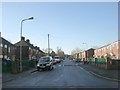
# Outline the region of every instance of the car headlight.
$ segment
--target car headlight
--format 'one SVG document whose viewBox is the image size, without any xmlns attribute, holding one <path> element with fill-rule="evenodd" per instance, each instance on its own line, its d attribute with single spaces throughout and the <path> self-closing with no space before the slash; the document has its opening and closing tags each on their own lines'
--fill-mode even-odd
<svg viewBox="0 0 120 90">
<path fill-rule="evenodd" d="M 38 67 L 41 65 L 37 64 Z"/>
</svg>

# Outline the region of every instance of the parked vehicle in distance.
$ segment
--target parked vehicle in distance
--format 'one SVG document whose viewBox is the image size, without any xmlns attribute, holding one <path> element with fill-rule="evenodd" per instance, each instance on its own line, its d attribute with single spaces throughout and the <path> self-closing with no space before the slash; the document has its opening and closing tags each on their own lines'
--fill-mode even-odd
<svg viewBox="0 0 120 90">
<path fill-rule="evenodd" d="M 51 56 L 43 56 L 45 57 L 41 57 L 38 62 L 37 64 L 37 68 L 38 72 L 41 68 L 41 70 L 44 69 L 52 70 L 53 69 L 53 65 L 52 60 L 53 60 Z"/>
<path fill-rule="evenodd" d="M 63 61 L 65 60 L 65 57 L 60 57 L 62 62 Z"/>
<path fill-rule="evenodd" d="M 53 59 L 52 61 L 53 65 L 57 64 L 57 61 Z"/>
<path fill-rule="evenodd" d="M 75 62 L 81 62 L 81 59 L 76 59 Z"/>
<path fill-rule="evenodd" d="M 60 56 L 54 56 L 54 60 L 58 61 L 56 62 L 59 63 L 61 62 L 61 60 Z"/>
</svg>

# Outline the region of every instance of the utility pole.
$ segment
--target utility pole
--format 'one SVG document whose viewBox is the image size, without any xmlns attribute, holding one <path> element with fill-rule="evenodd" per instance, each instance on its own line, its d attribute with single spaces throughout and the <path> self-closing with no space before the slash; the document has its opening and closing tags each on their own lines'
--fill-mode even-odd
<svg viewBox="0 0 120 90">
<path fill-rule="evenodd" d="M 48 57 L 50 53 L 50 49 L 49 38 L 49 33 L 48 36 Z"/>
</svg>

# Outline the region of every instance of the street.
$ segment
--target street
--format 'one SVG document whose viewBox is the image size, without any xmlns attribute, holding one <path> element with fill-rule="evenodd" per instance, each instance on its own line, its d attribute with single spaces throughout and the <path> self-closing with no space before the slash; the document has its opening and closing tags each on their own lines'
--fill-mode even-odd
<svg viewBox="0 0 120 90">
<path fill-rule="evenodd" d="M 3 83 L 3 88 L 10 87 L 22 87 L 37 88 L 35 87 L 39 88 L 44 87 L 42 88 L 47 87 L 72 87 L 70 88 L 74 87 L 87 88 L 118 88 L 118 82 L 115 82 L 101 78 L 95 76 L 84 69 L 78 65 L 74 62 L 68 59 L 67 59 L 63 61 L 62 62 L 55 65 L 53 70 L 49 71 L 36 71 L 36 69 L 27 76 L 25 77 L 20 77 L 14 80 L 7 82 Z"/>
</svg>

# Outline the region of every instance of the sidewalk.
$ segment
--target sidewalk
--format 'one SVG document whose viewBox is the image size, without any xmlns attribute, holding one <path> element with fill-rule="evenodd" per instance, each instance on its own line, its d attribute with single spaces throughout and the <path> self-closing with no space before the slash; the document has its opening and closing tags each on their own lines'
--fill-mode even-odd
<svg viewBox="0 0 120 90">
<path fill-rule="evenodd" d="M 120 81 L 119 74 L 120 76 L 120 70 L 109 70 L 102 68 L 99 67 L 93 64 L 85 64 L 79 63 L 79 67 L 80 66 L 91 73 L 99 77 L 100 77 L 111 80 L 119 82 L 117 81 Z"/>
<path fill-rule="evenodd" d="M 25 71 L 21 73 L 16 74 L 6 73 L 2 73 L 2 83 L 3 83 L 14 80 L 15 79 L 28 76 L 28 74 L 29 76 L 31 72 L 35 71 L 35 68 L 31 68 L 30 70 Z"/>
</svg>

